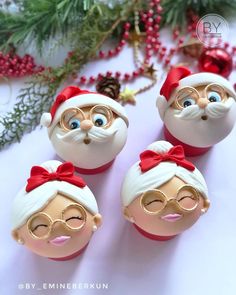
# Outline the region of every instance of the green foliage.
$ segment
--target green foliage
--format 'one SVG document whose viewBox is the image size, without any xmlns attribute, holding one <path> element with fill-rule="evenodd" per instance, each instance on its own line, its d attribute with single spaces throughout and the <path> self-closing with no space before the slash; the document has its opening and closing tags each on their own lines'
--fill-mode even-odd
<svg viewBox="0 0 236 295">
<path fill-rule="evenodd" d="M 0 141 L 0 148 L 20 140 L 25 133 L 32 131 L 39 122 L 41 115 L 44 111 L 48 110 L 55 94 L 56 90 L 58 86 L 56 83 L 52 84 L 52 85 L 36 81 L 31 82 L 27 83 L 25 88 L 21 90 L 21 92 L 18 97 L 18 100 L 14 107 L 12 112 L 8 113 L 5 117 L 0 118 L 0 123 L 4 126 L 4 130 L 1 134 Z"/>
<path fill-rule="evenodd" d="M 174 27 L 178 26 L 183 28 L 186 24 L 186 14 L 189 9 L 193 10 L 194 12 L 200 16 L 202 16 L 208 13 L 216 13 L 225 16 L 232 11 L 236 12 L 236 0 L 196 0 L 163 0 L 162 5 L 164 10 L 163 13 L 163 25 L 170 25 Z"/>
<path fill-rule="evenodd" d="M 0 138 L 0 150 L 13 142 L 20 141 L 24 134 L 34 129 L 39 123 L 42 113 L 49 110 L 52 104 L 58 88 L 62 82 L 75 73 L 79 71 L 84 64 L 93 58 L 105 40 L 110 36 L 117 26 L 133 12 L 133 1 L 130 5 L 118 5 L 116 9 L 112 9 L 103 4 L 95 5 L 91 7 L 81 23 L 78 24 L 78 30 L 72 30 L 70 37 L 76 38 L 74 44 L 76 47 L 70 57 L 65 61 L 63 65 L 52 69 L 48 69 L 34 77 L 21 92 L 17 98 L 17 102 L 12 111 L 6 114 L 5 117 L 0 118 L 0 123 L 4 129 Z"/>
<path fill-rule="evenodd" d="M 78 23 L 82 22 L 87 13 L 88 8 L 90 8 L 93 1 L 85 0 L 87 1 L 75 0 L 71 1 L 67 0 L 41 0 L 39 1 L 25 0 L 20 2 L 21 8 L 20 13 L 15 14 L 11 14 L 8 12 L 0 11 L 0 47 L 3 49 L 8 50 L 11 45 L 17 48 L 23 43 L 30 44 L 33 40 L 41 53 L 44 42 L 54 37 L 58 34 L 66 35 L 68 31 L 78 26 Z"/>
<path fill-rule="evenodd" d="M 0 49 L 7 51 L 12 44 L 17 48 L 23 43 L 27 45 L 34 41 L 41 54 L 45 42 L 59 35 L 68 41 L 67 37 L 74 31 L 80 32 L 80 27 L 87 15 L 96 10 L 98 18 L 104 17 L 104 21 L 101 25 L 106 27 L 106 17 L 115 19 L 119 13 L 119 8 L 133 2 L 125 0 L 120 4 L 116 4 L 120 2 L 113 0 L 108 1 L 82 0 L 39 0 L 35 1 L 29 0 L 17 0 L 20 7 L 20 13 L 12 14 L 8 12 L 0 10 Z M 236 11 L 236 0 L 171 0 L 163 0 L 162 5 L 164 9 L 163 16 L 163 25 L 169 24 L 173 27 L 177 26 L 184 27 L 186 24 L 186 12 L 190 9 L 194 11 L 201 16 L 207 13 L 212 12 L 218 13 L 224 16 L 229 12 Z M 137 8 L 146 7 L 148 2 L 144 0 L 137 0 L 135 4 Z M 120 27 L 118 27 L 115 35 L 120 32 Z M 69 38 L 73 45 L 73 38 Z M 132 13 L 128 17 L 132 19 Z"/>
</svg>

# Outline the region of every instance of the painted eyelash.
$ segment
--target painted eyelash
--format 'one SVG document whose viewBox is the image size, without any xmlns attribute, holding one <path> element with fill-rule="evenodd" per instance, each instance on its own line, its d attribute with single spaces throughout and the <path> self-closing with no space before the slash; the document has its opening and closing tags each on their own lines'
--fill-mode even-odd
<svg viewBox="0 0 236 295">
<path fill-rule="evenodd" d="M 190 196 L 185 196 L 181 197 L 178 201 L 180 201 L 184 199 L 185 198 L 192 198 L 190 199 L 195 200 L 193 196 L 192 195 Z"/>
<path fill-rule="evenodd" d="M 64 221 L 68 221 L 73 219 L 76 219 L 83 220 L 83 218 L 79 216 L 73 216 L 69 218 Z"/>
<path fill-rule="evenodd" d="M 39 224 L 31 231 L 35 231 L 38 227 L 43 226 L 44 227 L 48 227 L 48 225 L 44 224 Z"/>
<path fill-rule="evenodd" d="M 157 200 L 153 200 L 145 204 L 145 206 L 149 205 L 154 202 L 163 202 L 160 200 L 155 199 Z"/>
</svg>

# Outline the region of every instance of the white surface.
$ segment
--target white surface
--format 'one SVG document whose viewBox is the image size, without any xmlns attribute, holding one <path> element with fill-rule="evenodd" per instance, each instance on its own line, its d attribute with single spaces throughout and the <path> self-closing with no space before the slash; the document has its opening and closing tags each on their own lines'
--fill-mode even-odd
<svg viewBox="0 0 236 295">
<path fill-rule="evenodd" d="M 5 295 L 30 294 L 108 294 L 116 295 L 125 294 L 192 295 L 206 294 L 211 295 L 231 295 L 236 294 L 235 270 L 236 264 L 236 178 L 235 174 L 236 158 L 236 129 L 223 141 L 206 154 L 192 160 L 205 177 L 210 193 L 211 206 L 208 212 L 188 231 L 168 242 L 159 242 L 146 239 L 135 230 L 131 224 L 125 221 L 121 213 L 120 188 L 123 177 L 127 170 L 138 158 L 139 153 L 145 149 L 149 144 L 158 139 L 163 139 L 162 130 L 162 124 L 155 106 L 156 97 L 161 84 L 159 82 L 154 89 L 137 96 L 137 106 L 126 106 L 130 122 L 128 141 L 123 151 L 117 158 L 113 166 L 105 173 L 93 176 L 83 176 L 95 195 L 104 221 L 102 226 L 93 237 L 85 253 L 79 258 L 66 262 L 55 262 L 35 255 L 13 241 L 10 234 L 10 214 L 12 201 L 18 191 L 25 183 L 32 165 L 39 164 L 47 160 L 56 158 L 55 154 L 47 136 L 46 129 L 39 129 L 25 136 L 20 144 L 16 143 L 0 153 L 1 212 L 0 216 L 1 232 L 0 271 L 0 293 Z M 101 62 L 88 66 L 85 73 L 95 74 L 99 71 L 105 72 L 109 69 L 118 69 L 125 71 L 133 68 L 131 50 L 127 48 L 119 58 L 106 62 Z M 43 283 L 74 283 L 78 286 L 77 290 L 65 289 L 37 290 L 43 287 Z M 108 290 L 79 289 L 79 285 L 85 283 L 109 283 Z M 29 290 L 18 290 L 18 284 L 37 284 Z M 13 94 L 21 86 L 21 82 L 13 82 Z M 131 88 L 146 84 L 145 80 L 138 80 Z M 236 80 L 236 74 L 232 74 L 230 78 L 233 84 Z M 7 88 L 1 91 L 1 97 L 7 95 Z M 236 40 L 232 30 L 230 38 Z"/>
</svg>

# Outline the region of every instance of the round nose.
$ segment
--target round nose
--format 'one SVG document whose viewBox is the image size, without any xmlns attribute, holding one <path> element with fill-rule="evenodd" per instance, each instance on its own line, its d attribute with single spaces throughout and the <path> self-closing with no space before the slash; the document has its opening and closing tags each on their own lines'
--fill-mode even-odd
<svg viewBox="0 0 236 295">
<path fill-rule="evenodd" d="M 208 105 L 209 102 L 208 99 L 204 98 L 200 98 L 197 103 L 199 107 L 203 109 L 204 108 Z"/>
<path fill-rule="evenodd" d="M 177 207 L 177 204 L 176 199 L 172 198 L 170 199 L 169 199 L 167 203 L 166 208 L 171 208 L 172 209 Z"/>
<path fill-rule="evenodd" d="M 62 231 L 64 232 L 66 228 L 65 222 L 64 224 L 63 221 L 58 219 L 58 220 L 53 221 L 53 222 L 50 229 L 50 233 L 56 234 L 60 235 Z"/>
<path fill-rule="evenodd" d="M 59 220 L 55 220 L 52 225 L 53 229 L 56 230 L 58 228 L 64 227 L 64 224 L 62 220 L 58 219 Z"/>
<path fill-rule="evenodd" d="M 87 131 L 91 129 L 93 126 L 93 125 L 92 121 L 88 120 L 83 120 L 80 125 L 81 130 Z"/>
</svg>

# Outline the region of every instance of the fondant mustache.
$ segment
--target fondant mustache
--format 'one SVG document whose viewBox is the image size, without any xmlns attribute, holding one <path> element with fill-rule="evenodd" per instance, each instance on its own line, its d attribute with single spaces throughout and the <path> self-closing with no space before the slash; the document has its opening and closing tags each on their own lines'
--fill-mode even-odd
<svg viewBox="0 0 236 295">
<path fill-rule="evenodd" d="M 226 114 L 230 109 L 232 105 L 236 101 L 232 98 L 227 98 L 229 99 L 225 102 L 218 102 L 210 103 L 203 109 L 201 108 L 197 105 L 193 105 L 188 107 L 181 110 L 175 111 L 175 116 L 184 120 L 189 120 L 198 119 L 202 117 L 204 115 L 206 115 L 211 118 L 221 118 L 225 116 Z"/>
<path fill-rule="evenodd" d="M 117 128 L 113 128 L 112 126 L 108 129 L 104 129 L 100 127 L 93 126 L 90 130 L 85 132 L 80 129 L 75 129 L 73 130 L 68 132 L 64 135 L 57 134 L 56 136 L 61 140 L 65 142 L 70 142 L 68 143 L 74 142 L 78 143 L 83 142 L 83 141 L 85 138 L 89 138 L 94 141 L 99 142 L 103 142 L 107 141 L 115 135 L 115 134 L 118 130 Z"/>
</svg>

